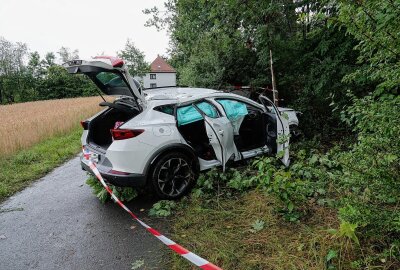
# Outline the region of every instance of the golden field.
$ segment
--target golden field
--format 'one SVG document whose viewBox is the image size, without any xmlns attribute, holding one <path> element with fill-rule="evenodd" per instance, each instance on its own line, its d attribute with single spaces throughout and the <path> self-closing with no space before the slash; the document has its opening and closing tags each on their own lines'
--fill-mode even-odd
<svg viewBox="0 0 400 270">
<path fill-rule="evenodd" d="M 9 105 L 0 105 L 0 155 L 4 157 L 17 151 L 31 146 L 43 140 L 58 134 L 62 134 L 72 130 L 78 126 L 80 121 L 90 117 L 101 109 L 97 104 L 101 101 L 100 97 L 94 97 L 74 98 L 66 99 L 41 101 L 21 103 Z"/>
</svg>

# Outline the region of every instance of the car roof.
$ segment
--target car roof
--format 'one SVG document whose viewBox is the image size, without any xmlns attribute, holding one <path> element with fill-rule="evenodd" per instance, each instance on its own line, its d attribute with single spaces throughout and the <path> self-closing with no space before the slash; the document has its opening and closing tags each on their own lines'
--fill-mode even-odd
<svg viewBox="0 0 400 270">
<path fill-rule="evenodd" d="M 178 102 L 179 103 L 188 101 L 202 98 L 209 97 L 217 93 L 224 93 L 221 91 L 211 89 L 201 88 L 194 88 L 172 87 L 167 87 L 165 88 L 161 88 L 144 90 L 145 98 L 148 101 L 162 100 Z"/>
<path fill-rule="evenodd" d="M 152 107 L 163 105 L 172 104 L 180 104 L 204 98 L 216 98 L 220 97 L 237 99 L 248 103 L 253 105 L 257 107 L 263 108 L 263 105 L 252 100 L 248 98 L 235 94 L 222 91 L 204 88 L 178 87 L 164 87 L 166 88 L 148 89 L 143 91 L 147 102 Z"/>
</svg>

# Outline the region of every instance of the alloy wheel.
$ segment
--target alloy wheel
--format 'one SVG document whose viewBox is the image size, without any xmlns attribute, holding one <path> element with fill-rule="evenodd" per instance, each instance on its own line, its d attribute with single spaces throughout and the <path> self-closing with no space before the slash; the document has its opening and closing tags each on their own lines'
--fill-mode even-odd
<svg viewBox="0 0 400 270">
<path fill-rule="evenodd" d="M 171 196 L 177 196 L 183 192 L 184 192 L 187 187 L 193 178 L 193 172 L 191 168 L 186 160 L 182 158 L 171 158 L 164 162 L 159 171 L 157 181 L 160 191 L 166 195 Z"/>
</svg>

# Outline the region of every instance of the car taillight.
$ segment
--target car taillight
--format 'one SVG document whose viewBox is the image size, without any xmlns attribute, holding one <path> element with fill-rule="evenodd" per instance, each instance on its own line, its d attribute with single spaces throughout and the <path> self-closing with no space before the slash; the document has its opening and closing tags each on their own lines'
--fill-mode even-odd
<svg viewBox="0 0 400 270">
<path fill-rule="evenodd" d="M 116 175 L 129 175 L 129 173 L 115 170 L 111 169 L 108 173 Z"/>
<path fill-rule="evenodd" d="M 142 129 L 136 129 L 132 130 L 126 129 L 110 129 L 111 133 L 114 140 L 122 140 L 132 138 L 137 136 L 143 133 L 145 131 Z"/>
<path fill-rule="evenodd" d="M 80 123 L 84 130 L 88 130 L 89 122 L 90 121 L 81 121 Z"/>
</svg>

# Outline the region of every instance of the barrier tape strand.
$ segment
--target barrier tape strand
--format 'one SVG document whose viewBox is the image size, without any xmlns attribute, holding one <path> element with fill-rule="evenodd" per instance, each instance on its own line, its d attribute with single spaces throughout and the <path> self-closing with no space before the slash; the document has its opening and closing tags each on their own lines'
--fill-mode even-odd
<svg viewBox="0 0 400 270">
<path fill-rule="evenodd" d="M 105 182 L 94 162 L 84 153 L 85 158 L 89 159 L 89 166 L 92 171 L 96 177 L 118 205 L 122 208 L 127 212 L 128 212 L 130 216 L 144 227 L 149 232 L 159 240 L 166 245 L 172 250 L 190 262 L 202 269 L 207 270 L 223 270 L 197 255 L 193 253 L 166 237 L 156 230 L 152 228 L 138 218 L 129 208 L 124 205 L 118 197 L 114 194 L 110 188 Z"/>
</svg>

